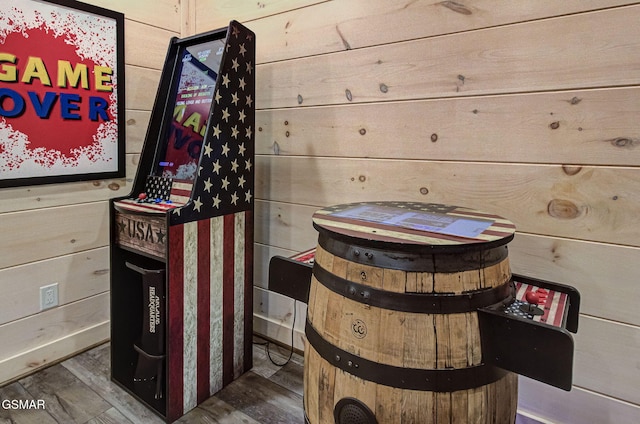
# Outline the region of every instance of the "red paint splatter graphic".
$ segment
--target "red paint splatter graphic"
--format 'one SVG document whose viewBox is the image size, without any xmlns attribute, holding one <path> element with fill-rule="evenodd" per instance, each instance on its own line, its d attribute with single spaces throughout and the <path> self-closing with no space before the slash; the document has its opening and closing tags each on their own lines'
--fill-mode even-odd
<svg viewBox="0 0 640 424">
<path fill-rule="evenodd" d="M 46 175 L 53 171 L 57 174 L 73 174 L 77 167 L 92 168 L 91 172 L 102 172 L 114 169 L 117 152 L 117 123 L 115 57 L 115 43 L 106 43 L 104 34 L 113 25 L 102 19 L 69 13 L 47 12 L 45 4 L 43 11 L 23 10 L 16 7 L 0 11 L 0 120 L 0 172 L 3 178 Z"/>
<path fill-rule="evenodd" d="M 28 149 L 35 151 L 40 148 L 59 151 L 63 156 L 74 156 L 74 150 L 88 147 L 94 144 L 91 135 L 96 133 L 100 119 L 93 121 L 89 118 L 89 91 L 82 88 L 57 88 L 58 73 L 58 58 L 63 57 L 77 69 L 79 64 L 86 66 L 89 85 L 93 85 L 92 76 L 95 64 L 89 60 L 83 60 L 77 55 L 73 46 L 69 45 L 60 37 L 51 38 L 43 29 L 28 31 L 26 38 L 21 34 L 11 34 L 5 39 L 4 50 L 11 52 L 29 52 L 29 58 L 19 57 L 16 66 L 19 80 L 22 76 L 19 72 L 27 73 L 20 67 L 33 63 L 41 63 L 36 58 L 41 59 L 46 69 L 29 72 L 33 76 L 28 83 L 18 82 L 6 85 L 22 99 L 24 112 L 16 119 L 8 120 L 15 129 L 28 135 L 29 141 Z M 16 104 L 13 97 L 5 97 L 1 107 L 5 110 L 15 110 Z M 108 94 L 99 95 L 107 105 L 109 100 Z M 67 109 L 66 114 L 75 118 L 63 119 L 63 108 Z M 64 128 L 74 128 L 72 133 L 67 132 Z M 47 117 L 38 117 L 36 109 L 42 115 Z M 91 98 L 97 97 L 94 91 Z M 48 85 L 43 84 L 43 78 Z M 79 136 L 88 134 L 88 137 Z"/>
</svg>

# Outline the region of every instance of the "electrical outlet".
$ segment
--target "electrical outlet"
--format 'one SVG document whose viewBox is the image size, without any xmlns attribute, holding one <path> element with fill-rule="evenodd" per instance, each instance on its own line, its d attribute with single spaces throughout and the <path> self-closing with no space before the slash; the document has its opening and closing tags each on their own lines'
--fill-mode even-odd
<svg viewBox="0 0 640 424">
<path fill-rule="evenodd" d="M 54 283 L 49 285 L 40 287 L 40 310 L 43 310 L 58 306 L 58 283 Z"/>
</svg>

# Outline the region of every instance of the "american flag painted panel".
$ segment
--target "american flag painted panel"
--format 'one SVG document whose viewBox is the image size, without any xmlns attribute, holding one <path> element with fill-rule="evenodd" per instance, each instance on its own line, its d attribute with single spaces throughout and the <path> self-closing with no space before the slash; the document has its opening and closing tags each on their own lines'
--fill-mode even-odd
<svg viewBox="0 0 640 424">
<path fill-rule="evenodd" d="M 527 304 L 526 296 L 528 292 L 535 292 L 538 296 L 537 306 L 543 310 L 543 315 L 534 315 L 530 318 L 535 321 L 558 327 L 563 327 L 566 318 L 568 305 L 568 297 L 567 293 L 546 289 L 514 280 L 515 291 L 516 290 L 515 298 L 519 305 L 523 303 Z"/>
<path fill-rule="evenodd" d="M 119 208 L 129 210 L 133 212 L 163 214 L 187 203 L 189 201 L 193 184 L 189 182 L 160 178 L 153 178 L 149 177 L 145 190 L 148 197 L 143 202 L 139 199 L 127 198 L 121 199 L 115 202 Z M 164 188 L 158 188 L 157 185 L 161 179 L 166 185 L 166 194 L 163 192 Z M 170 200 L 170 202 L 153 202 L 157 198 L 164 200 Z"/>
<path fill-rule="evenodd" d="M 357 238 L 365 237 L 369 239 L 384 242 L 414 244 L 447 246 L 492 242 L 512 237 L 515 231 L 515 225 L 504 218 L 494 214 L 486 213 L 462 207 L 438 204 L 410 202 L 365 202 L 339 205 L 328 207 L 314 213 L 313 218 L 314 224 L 333 232 Z M 379 207 L 382 212 L 391 211 L 424 213 L 445 218 L 451 222 L 458 218 L 468 220 L 473 220 L 486 225 L 478 233 L 466 237 L 437 231 L 429 231 L 397 225 L 390 225 L 375 217 L 370 220 L 356 219 L 344 213 L 359 207 Z"/>
<path fill-rule="evenodd" d="M 245 211 L 172 226 L 169 232 L 169 307 L 168 334 L 170 359 L 167 385 L 169 402 L 168 416 L 177 418 L 196 406 L 248 370 L 251 366 L 251 331 L 252 309 L 246 305 L 252 305 L 253 211 Z"/>
<path fill-rule="evenodd" d="M 316 247 L 315 247 L 308 250 L 301 252 L 300 252 L 295 255 L 290 257 L 290 259 L 307 264 L 309 264 L 313 265 L 315 259 Z"/>
<path fill-rule="evenodd" d="M 254 92 L 255 41 L 253 33 L 236 23 L 232 23 L 216 87 L 198 170 L 193 186 L 174 180 L 171 196 L 173 200 L 184 204 L 169 211 L 168 284 L 169 313 L 168 392 L 167 420 L 173 421 L 195 407 L 252 367 L 252 337 L 254 165 Z"/>
<path fill-rule="evenodd" d="M 254 110 L 255 82 L 255 52 L 254 35 L 243 26 L 232 24 L 216 85 L 208 126 L 205 134 L 200 161 L 191 199 L 185 206 L 174 209 L 170 215 L 170 221 L 172 225 L 241 211 L 253 208 L 254 192 L 255 114 Z"/>
<path fill-rule="evenodd" d="M 125 248 L 124 256 L 133 252 L 163 262 L 166 268 L 166 344 L 165 359 L 166 373 L 159 376 L 158 387 L 164 388 L 164 396 L 151 399 L 148 393 L 134 389 L 133 393 L 153 408 L 169 422 L 173 422 L 230 383 L 252 367 L 253 305 L 253 286 L 255 119 L 255 35 L 239 23 L 232 21 L 227 32 L 221 60 L 210 109 L 198 116 L 207 125 L 200 127 L 199 119 L 197 133 L 204 136 L 201 147 L 196 143 L 193 152 L 199 163 L 189 162 L 195 176 L 192 181 L 173 176 L 154 174 L 157 149 L 162 149 L 154 125 L 160 121 L 151 119 L 149 134 L 154 136 L 147 140 L 132 193 L 129 198 L 114 199 L 114 244 Z M 112 287 L 128 283 L 126 274 L 112 275 Z M 195 130 L 195 119 L 188 124 Z M 127 386 L 133 383 L 128 379 L 122 383 Z M 112 340 L 122 337 L 115 332 Z M 127 245 L 122 235 L 131 239 Z M 156 249 L 144 247 L 152 244 Z"/>
</svg>

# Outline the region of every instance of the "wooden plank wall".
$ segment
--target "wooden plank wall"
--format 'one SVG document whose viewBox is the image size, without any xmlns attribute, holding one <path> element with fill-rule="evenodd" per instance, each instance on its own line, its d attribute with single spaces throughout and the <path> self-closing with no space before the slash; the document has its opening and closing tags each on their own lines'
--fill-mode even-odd
<svg viewBox="0 0 640 424">
<path fill-rule="evenodd" d="M 500 213 L 515 222 L 520 232 L 510 246 L 513 271 L 577 286 L 583 296 L 580 330 L 576 338 L 575 388 L 568 393 L 521 378 L 520 410 L 556 422 L 636 423 L 640 415 L 639 371 L 636 358 L 640 355 L 640 316 L 636 308 L 639 270 L 640 135 L 636 121 L 640 108 L 640 3 L 631 1 L 600 0 L 530 1 L 466 0 L 437 2 L 372 0 L 265 0 L 260 2 L 227 0 L 88 0 L 92 3 L 126 13 L 127 179 L 5 189 L 0 197 L 0 288 L 0 382 L 8 381 L 108 338 L 108 198 L 129 193 L 169 37 L 216 29 L 237 18 L 258 33 L 257 113 L 256 328 L 268 336 L 290 343 L 293 306 L 287 299 L 265 290 L 269 257 L 275 254 L 288 255 L 315 245 L 316 237 L 309 220 L 314 210 L 327 205 L 358 200 L 396 199 L 459 204 Z M 58 281 L 61 307 L 42 312 L 38 310 L 38 287 Z M 301 349 L 304 305 L 297 305 L 294 345 Z"/>
<path fill-rule="evenodd" d="M 285 343 L 291 343 L 292 302 L 266 290 L 268 261 L 273 254 L 289 254 L 315 246 L 316 236 L 309 219 L 314 210 L 328 205 L 363 200 L 402 200 L 457 204 L 499 213 L 516 223 L 519 232 L 510 247 L 513 272 L 577 286 L 583 295 L 582 314 L 576 342 L 573 391 L 566 392 L 521 378 L 519 405 L 521 412 L 554 423 L 634 423 L 640 421 L 640 367 L 640 314 L 637 307 L 640 270 L 640 100 L 640 2 L 617 0 L 512 1 L 502 0 L 413 1 L 405 0 L 261 1 L 196 1 L 196 31 L 215 28 L 236 17 L 257 33 L 257 110 L 256 329 Z M 304 307 L 298 305 L 294 345 L 301 349 Z"/>
<path fill-rule="evenodd" d="M 125 195 L 130 191 L 156 90 L 170 37 L 193 32 L 193 21 L 188 20 L 188 2 L 177 0 L 90 0 L 85 2 L 125 13 L 126 118 L 127 174 L 125 179 L 95 181 L 5 189 L 0 190 L 0 232 L 3 236 L 0 245 L 0 340 L 0 384 L 17 378 L 109 338 L 109 243 L 108 198 Z M 43 311 L 39 310 L 39 288 L 54 282 L 59 284 L 59 307 Z"/>
</svg>

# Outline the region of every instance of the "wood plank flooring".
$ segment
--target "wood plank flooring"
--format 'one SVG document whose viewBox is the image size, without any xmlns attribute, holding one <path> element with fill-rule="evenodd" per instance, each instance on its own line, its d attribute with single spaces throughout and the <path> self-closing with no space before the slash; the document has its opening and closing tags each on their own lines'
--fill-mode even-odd
<svg viewBox="0 0 640 424">
<path fill-rule="evenodd" d="M 137 401 L 130 395 L 110 380 L 110 345 L 106 343 L 6 386 L 0 388 L 0 400 L 45 400 L 45 409 L 6 409 L 0 405 L 0 424 L 160 424 L 164 421 Z M 268 358 L 263 340 L 256 338 L 253 350 L 255 366 L 250 371 L 177 421 L 177 423 L 273 424 L 304 423 L 302 404 L 303 387 L 302 382 L 303 358 L 295 353 L 290 362 L 282 367 L 274 365 Z M 269 348 L 273 359 L 279 363 L 285 363 L 288 352 L 272 343 Z"/>
<path fill-rule="evenodd" d="M 7 409 L 0 404 L 0 424 L 161 424 L 165 422 L 110 380 L 110 345 L 106 343 L 13 383 L 0 388 L 0 402 L 8 400 L 45 400 L 45 409 Z M 303 358 L 296 354 L 282 367 L 273 364 L 268 358 L 264 340 L 256 337 L 253 345 L 254 366 L 250 371 L 177 421 L 180 424 L 196 423 L 249 424 L 304 424 L 303 401 Z M 289 354 L 286 350 L 271 343 L 270 348 L 271 357 L 278 363 L 285 363 Z M 518 415 L 515 424 L 538 424 L 536 420 Z"/>
</svg>

